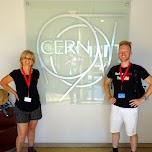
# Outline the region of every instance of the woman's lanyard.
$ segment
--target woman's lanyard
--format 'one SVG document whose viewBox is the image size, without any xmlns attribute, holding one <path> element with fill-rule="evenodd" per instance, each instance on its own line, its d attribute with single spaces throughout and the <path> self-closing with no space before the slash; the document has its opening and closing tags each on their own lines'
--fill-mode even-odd
<svg viewBox="0 0 152 152">
<path fill-rule="evenodd" d="M 24 69 L 22 67 L 22 70 L 24 77 L 26 83 L 28 87 L 28 98 L 29 96 L 29 91 L 31 80 L 31 73 L 32 69 L 31 68 L 29 74 L 28 79 L 27 79 Z"/>
<path fill-rule="evenodd" d="M 121 92 L 123 87 L 123 82 L 128 72 L 131 65 L 131 64 L 130 62 L 126 69 L 124 75 L 122 75 L 122 68 L 120 63 L 119 69 L 121 81 Z"/>
</svg>

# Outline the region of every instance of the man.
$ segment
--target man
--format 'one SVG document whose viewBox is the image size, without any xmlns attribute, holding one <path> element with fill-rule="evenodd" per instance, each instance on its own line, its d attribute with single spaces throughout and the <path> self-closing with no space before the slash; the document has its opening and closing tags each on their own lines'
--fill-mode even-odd
<svg viewBox="0 0 152 152">
<path fill-rule="evenodd" d="M 113 147 L 112 152 L 118 152 L 118 145 L 120 137 L 120 131 L 122 123 L 126 124 L 125 125 L 127 135 L 130 137 L 131 151 L 132 152 L 136 152 L 138 140 L 138 136 L 136 130 L 137 126 L 138 114 L 138 106 L 144 102 L 149 96 L 152 92 L 152 78 L 148 72 L 142 67 L 138 65 L 130 63 L 130 57 L 132 53 L 131 46 L 131 42 L 127 41 L 123 41 L 119 43 L 119 50 L 118 55 L 121 62 L 120 65 L 113 66 L 110 70 L 106 77 L 104 81 L 104 87 L 106 95 L 112 105 L 111 108 L 110 129 L 110 130 L 112 134 L 112 145 Z M 145 80 L 149 85 L 147 91 L 143 93 L 145 94 L 140 94 L 142 88 L 143 89 L 141 81 L 141 79 Z M 112 96 L 110 92 L 109 85 L 112 80 L 114 87 L 114 96 Z M 135 77 L 135 73 L 136 71 L 136 75 Z"/>
</svg>

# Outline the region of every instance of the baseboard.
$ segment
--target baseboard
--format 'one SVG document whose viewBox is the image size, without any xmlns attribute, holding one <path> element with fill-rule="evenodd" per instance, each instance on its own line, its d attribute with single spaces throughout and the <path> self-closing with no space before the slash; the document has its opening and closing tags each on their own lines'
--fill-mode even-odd
<svg viewBox="0 0 152 152">
<path fill-rule="evenodd" d="M 106 148 L 111 147 L 111 143 L 35 143 L 35 147 L 70 147 L 68 148 L 73 147 L 108 147 Z M 152 143 L 138 143 L 138 147 L 152 147 Z M 119 143 L 119 147 L 130 147 L 130 144 L 128 143 Z M 27 147 L 27 144 L 24 144 L 24 147 Z"/>
</svg>

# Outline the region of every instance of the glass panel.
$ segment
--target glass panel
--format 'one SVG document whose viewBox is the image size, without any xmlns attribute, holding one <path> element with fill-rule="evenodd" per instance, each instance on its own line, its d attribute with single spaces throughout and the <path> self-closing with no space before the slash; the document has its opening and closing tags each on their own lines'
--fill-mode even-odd
<svg viewBox="0 0 152 152">
<path fill-rule="evenodd" d="M 96 103 L 106 104 L 105 95 L 103 88 L 103 78 L 111 66 L 118 63 L 117 50 L 118 52 L 118 44 L 121 40 L 128 39 L 129 16 L 130 10 L 130 1 L 124 0 L 111 0 L 89 1 L 62 1 L 40 0 L 27 0 L 25 3 L 26 29 L 27 39 L 27 47 L 35 52 L 37 59 L 35 67 L 39 69 L 41 76 L 39 83 L 39 91 L 41 95 L 41 100 L 45 103 L 69 103 L 73 104 Z"/>
</svg>

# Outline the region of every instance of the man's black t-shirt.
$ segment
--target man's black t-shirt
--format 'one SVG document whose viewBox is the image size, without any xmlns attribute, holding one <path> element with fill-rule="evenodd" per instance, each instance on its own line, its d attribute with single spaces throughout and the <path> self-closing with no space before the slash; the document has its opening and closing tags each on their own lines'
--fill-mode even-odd
<svg viewBox="0 0 152 152">
<path fill-rule="evenodd" d="M 141 78 L 142 80 L 146 79 L 149 75 L 149 74 L 144 68 L 140 66 L 135 64 L 131 64 L 131 65 L 127 74 L 123 82 L 123 84 L 120 77 L 119 66 L 121 65 L 117 65 L 112 67 L 107 75 L 107 77 L 112 79 L 114 87 L 114 97 L 116 98 L 116 102 L 115 105 L 120 107 L 129 108 L 135 108 L 128 105 L 130 104 L 129 101 L 137 98 L 137 92 L 135 92 L 135 90 L 136 84 L 135 79 L 133 75 L 133 69 L 136 69 L 137 72 L 138 82 L 139 80 L 138 84 L 142 86 Z M 118 98 L 118 94 L 125 94 L 125 98 Z M 123 76 L 126 69 L 127 68 L 122 68 L 122 74 Z M 121 91 L 121 85 L 123 86 Z"/>
<path fill-rule="evenodd" d="M 26 102 L 25 103 L 24 98 L 28 96 L 28 87 L 24 78 L 24 75 L 22 74 L 20 69 L 16 69 L 18 70 L 14 70 L 9 74 L 13 79 L 14 81 L 16 86 L 16 90 L 19 98 L 19 101 L 16 100 L 15 104 L 20 110 L 27 111 L 32 111 L 36 109 L 41 105 L 40 102 L 39 94 L 37 88 L 37 84 L 39 77 L 39 71 L 37 69 L 33 69 L 33 71 L 31 75 L 31 81 L 29 89 L 29 98 L 31 98 L 31 102 Z M 26 75 L 27 77 L 29 76 L 27 75 Z"/>
</svg>

